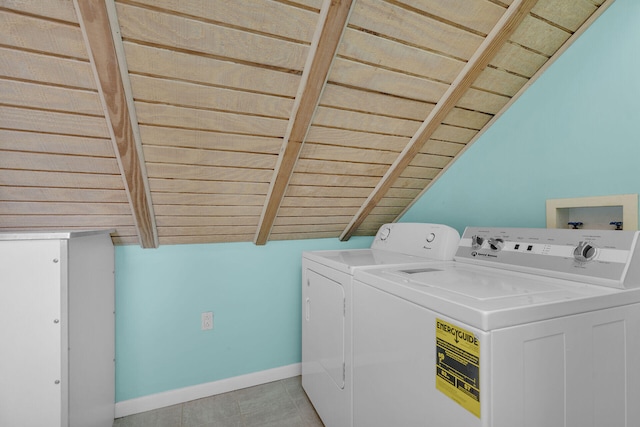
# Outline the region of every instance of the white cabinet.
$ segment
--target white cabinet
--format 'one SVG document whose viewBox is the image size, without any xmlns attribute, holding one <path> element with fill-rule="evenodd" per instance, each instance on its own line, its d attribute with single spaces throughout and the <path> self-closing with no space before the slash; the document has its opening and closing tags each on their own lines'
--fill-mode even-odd
<svg viewBox="0 0 640 427">
<path fill-rule="evenodd" d="M 108 231 L 56 233 L 24 233 L 0 234 L 0 426 L 45 427 L 112 427 L 114 416 L 115 385 L 114 350 L 114 250 Z"/>
</svg>

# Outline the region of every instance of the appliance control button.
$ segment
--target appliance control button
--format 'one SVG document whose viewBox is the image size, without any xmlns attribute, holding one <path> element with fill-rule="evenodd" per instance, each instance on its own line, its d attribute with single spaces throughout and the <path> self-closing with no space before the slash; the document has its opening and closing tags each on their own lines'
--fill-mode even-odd
<svg viewBox="0 0 640 427">
<path fill-rule="evenodd" d="M 434 241 L 436 237 L 435 233 L 431 232 L 433 233 L 429 233 L 426 238 L 426 241 L 430 243 Z"/>
<path fill-rule="evenodd" d="M 588 242 L 584 241 L 585 242 L 581 241 L 575 249 L 574 252 L 574 258 L 578 261 L 583 262 L 587 262 L 593 260 L 597 254 L 597 248 Z"/>
<path fill-rule="evenodd" d="M 472 248 L 474 249 L 478 249 L 481 248 L 484 242 L 484 238 L 480 236 L 474 235 L 471 239 Z"/>
<path fill-rule="evenodd" d="M 389 227 L 385 227 L 381 229 L 379 235 L 380 240 L 385 240 L 389 237 L 391 230 Z"/>
<path fill-rule="evenodd" d="M 496 251 L 496 252 L 502 250 L 504 246 L 504 240 L 500 238 L 490 238 L 488 241 L 491 250 Z"/>
</svg>

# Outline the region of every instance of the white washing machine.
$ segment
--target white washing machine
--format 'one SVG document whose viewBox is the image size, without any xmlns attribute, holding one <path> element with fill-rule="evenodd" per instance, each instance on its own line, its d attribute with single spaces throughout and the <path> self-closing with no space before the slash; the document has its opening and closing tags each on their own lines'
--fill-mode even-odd
<svg viewBox="0 0 640 427">
<path fill-rule="evenodd" d="M 419 266 L 437 260 L 451 260 L 458 246 L 459 234 L 456 230 L 444 225 L 416 223 L 395 223 L 382 225 L 369 249 L 339 250 L 304 252 L 302 262 L 302 385 L 326 427 L 348 427 L 352 425 L 352 390 L 351 373 L 352 369 L 351 310 L 352 280 L 355 271 L 374 267 L 408 265 Z"/>
<path fill-rule="evenodd" d="M 453 261 L 431 264 L 421 268 L 405 267 L 381 268 L 356 271 L 353 287 L 353 418 L 355 427 L 421 426 L 440 427 L 605 427 L 639 427 L 640 422 L 640 263 L 639 232 L 586 230 L 466 228 Z"/>
</svg>

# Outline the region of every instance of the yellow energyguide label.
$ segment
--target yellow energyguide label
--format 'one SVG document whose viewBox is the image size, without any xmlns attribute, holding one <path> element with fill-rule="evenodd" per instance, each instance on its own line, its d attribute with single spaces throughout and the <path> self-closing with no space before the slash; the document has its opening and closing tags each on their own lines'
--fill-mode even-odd
<svg viewBox="0 0 640 427">
<path fill-rule="evenodd" d="M 480 418 L 480 380 L 479 376 L 480 366 L 480 343 L 475 335 L 471 332 L 441 319 L 436 318 L 436 388 L 473 414 Z"/>
</svg>

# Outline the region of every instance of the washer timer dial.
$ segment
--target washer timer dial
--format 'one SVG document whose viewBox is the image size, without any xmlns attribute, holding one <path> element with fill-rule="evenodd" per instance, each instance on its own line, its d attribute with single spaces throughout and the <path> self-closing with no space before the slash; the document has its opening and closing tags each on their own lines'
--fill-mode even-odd
<svg viewBox="0 0 640 427">
<path fill-rule="evenodd" d="M 380 230 L 379 236 L 380 240 L 386 240 L 389 236 L 391 232 L 391 229 L 388 227 L 384 227 L 384 228 Z"/>
<path fill-rule="evenodd" d="M 594 259 L 597 254 L 597 250 L 596 246 L 595 246 L 590 243 L 586 241 L 581 241 L 575 249 L 574 252 L 574 257 L 577 261 L 582 262 L 588 262 Z"/>
</svg>

